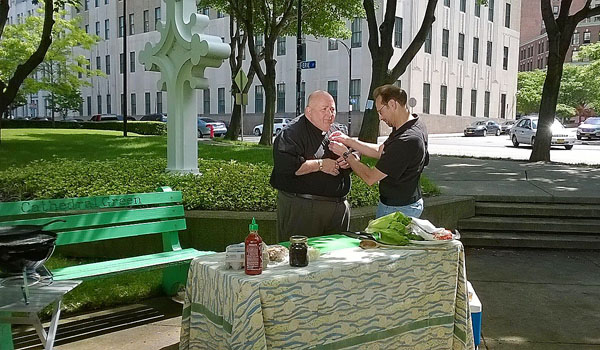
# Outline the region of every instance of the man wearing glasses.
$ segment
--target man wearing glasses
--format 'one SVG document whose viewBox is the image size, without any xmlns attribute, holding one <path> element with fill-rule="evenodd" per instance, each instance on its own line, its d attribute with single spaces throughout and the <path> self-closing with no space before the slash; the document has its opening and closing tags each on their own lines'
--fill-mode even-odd
<svg viewBox="0 0 600 350">
<path fill-rule="evenodd" d="M 379 217 L 399 211 L 408 216 L 419 217 L 423 210 L 423 201 L 419 181 L 423 168 L 429 163 L 429 155 L 427 150 L 428 140 L 427 130 L 416 114 L 411 115 L 407 107 L 407 95 L 405 91 L 393 85 L 383 85 L 374 90 L 373 95 L 380 120 L 393 128 L 392 132 L 384 143 L 380 145 L 362 142 L 351 138 L 340 132 L 332 133 L 329 148 L 335 153 L 345 159 L 354 172 L 370 186 L 379 182 L 380 200 L 375 217 Z M 366 156 L 379 159 L 374 168 L 370 168 L 352 156 L 349 149 L 353 149 Z"/>
<path fill-rule="evenodd" d="M 328 93 L 320 90 L 310 94 L 304 114 L 294 120 L 276 136 L 273 146 L 274 165 L 270 180 L 271 185 L 278 190 L 277 209 L 277 225 L 278 239 L 283 242 L 293 235 L 316 236 L 348 230 L 349 220 L 349 205 L 346 199 L 351 184 L 350 177 L 351 171 L 347 162 L 329 149 L 329 136 L 334 132 L 347 132 L 342 125 L 334 124 L 336 113 L 334 98 Z"/>
</svg>

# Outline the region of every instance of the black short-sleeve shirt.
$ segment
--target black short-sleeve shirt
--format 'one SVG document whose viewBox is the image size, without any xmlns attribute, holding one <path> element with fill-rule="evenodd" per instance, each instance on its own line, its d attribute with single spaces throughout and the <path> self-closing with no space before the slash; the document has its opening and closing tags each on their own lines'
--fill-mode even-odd
<svg viewBox="0 0 600 350">
<path fill-rule="evenodd" d="M 420 176 L 424 167 L 429 163 L 429 155 L 427 150 L 428 140 L 428 134 L 425 126 L 417 117 L 405 123 L 398 129 L 393 131 L 385 142 L 383 152 L 375 167 L 387 176 L 379 182 L 380 199 L 383 204 L 394 206 L 401 206 L 413 203 L 422 197 L 419 182 Z"/>
<path fill-rule="evenodd" d="M 281 131 L 275 139 L 273 146 L 273 153 L 274 165 L 270 180 L 271 185 L 276 189 L 292 193 L 310 194 L 331 197 L 340 197 L 345 196 L 349 193 L 351 182 L 350 177 L 351 169 L 340 169 L 340 173 L 336 176 L 330 175 L 323 172 L 315 172 L 299 176 L 294 174 L 306 160 L 331 158 L 335 160 L 339 157 L 329 150 L 329 141 L 328 136 L 335 131 L 339 130 L 344 131 L 342 126 L 338 124 L 333 124 L 329 132 L 324 133 L 310 122 L 304 115 L 292 121 L 285 129 Z"/>
</svg>

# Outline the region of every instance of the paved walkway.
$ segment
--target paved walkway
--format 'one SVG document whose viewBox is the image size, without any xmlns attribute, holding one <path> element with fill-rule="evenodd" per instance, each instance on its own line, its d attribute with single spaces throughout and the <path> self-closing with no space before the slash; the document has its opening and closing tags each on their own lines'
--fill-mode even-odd
<svg viewBox="0 0 600 350">
<path fill-rule="evenodd" d="M 467 249 L 467 274 L 483 304 L 482 343 L 479 349 L 494 350 L 600 350 L 600 252 L 488 249 Z M 556 199 L 600 203 L 600 169 L 562 165 L 434 156 L 425 173 L 440 186 L 446 194 L 488 196 L 510 195 L 525 199 L 551 200 Z M 57 350 L 102 349 L 137 350 L 176 350 L 178 345 L 181 305 L 164 298 L 101 313 L 84 315 L 80 318 L 65 319 L 60 325 Z"/>
</svg>

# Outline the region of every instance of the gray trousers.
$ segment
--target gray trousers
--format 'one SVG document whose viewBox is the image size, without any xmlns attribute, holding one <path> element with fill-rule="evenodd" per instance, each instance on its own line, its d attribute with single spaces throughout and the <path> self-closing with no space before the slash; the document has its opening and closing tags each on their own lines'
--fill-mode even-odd
<svg viewBox="0 0 600 350">
<path fill-rule="evenodd" d="M 290 236 L 295 235 L 301 235 L 309 237 L 314 237 L 323 235 L 339 233 L 348 230 L 350 213 L 349 205 L 347 201 L 335 202 L 302 198 L 278 190 L 277 209 L 277 233 L 279 242 L 288 241 Z"/>
</svg>

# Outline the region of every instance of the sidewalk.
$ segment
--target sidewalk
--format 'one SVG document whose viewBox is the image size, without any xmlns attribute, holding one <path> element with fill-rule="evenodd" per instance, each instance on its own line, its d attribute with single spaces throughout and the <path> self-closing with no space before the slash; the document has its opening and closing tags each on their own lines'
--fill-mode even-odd
<svg viewBox="0 0 600 350">
<path fill-rule="evenodd" d="M 505 249 L 467 249 L 467 274 L 483 305 L 482 338 L 480 349 L 493 350 L 600 350 L 600 253 L 585 251 L 511 250 Z M 494 160 L 432 156 L 431 161 L 425 172 L 447 195 L 465 195 L 482 197 L 511 195 L 519 198 L 600 203 L 600 169 L 551 164 L 527 163 L 518 161 Z M 137 350 L 174 350 L 178 348 L 181 305 L 166 298 L 150 300 L 146 303 L 62 320 L 58 333 L 57 350 L 102 349 Z M 33 349 L 29 346 L 22 349 Z"/>
</svg>

